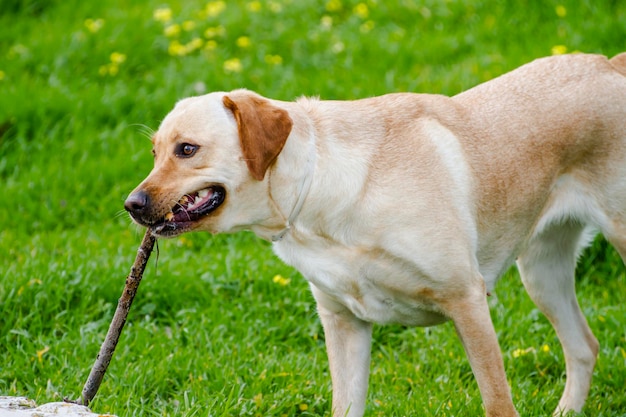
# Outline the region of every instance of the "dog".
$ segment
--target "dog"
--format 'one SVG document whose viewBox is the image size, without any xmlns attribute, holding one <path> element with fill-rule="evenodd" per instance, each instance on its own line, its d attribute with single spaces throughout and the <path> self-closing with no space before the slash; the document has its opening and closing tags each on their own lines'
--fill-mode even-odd
<svg viewBox="0 0 626 417">
<path fill-rule="evenodd" d="M 305 97 L 289 103 L 266 98 L 247 90 L 212 93 L 179 101 L 153 136 L 154 169 L 124 202 L 133 220 L 161 238 L 194 231 L 217 233 L 250 230 L 273 243 L 273 249 L 282 260 L 298 269 L 309 282 L 324 330 L 333 389 L 332 416 L 362 417 L 365 409 L 373 323 L 398 323 L 411 326 L 429 326 L 451 320 L 465 349 L 488 416 L 516 416 L 487 300 L 500 275 L 516 262 L 527 293 L 553 325 L 562 345 L 566 363 L 566 385 L 554 415 L 581 410 L 588 394 L 599 346 L 582 313 L 573 288 L 577 256 L 599 231 L 626 260 L 626 52 L 611 59 L 598 55 L 576 54 L 542 58 L 452 97 L 426 94 L 397 93 L 351 101 L 326 101 Z"/>
</svg>

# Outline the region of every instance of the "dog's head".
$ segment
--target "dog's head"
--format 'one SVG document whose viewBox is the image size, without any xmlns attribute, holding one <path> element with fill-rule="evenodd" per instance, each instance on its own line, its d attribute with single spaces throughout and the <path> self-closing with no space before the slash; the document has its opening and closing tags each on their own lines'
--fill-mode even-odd
<svg viewBox="0 0 626 417">
<path fill-rule="evenodd" d="M 269 100 L 245 90 L 239 90 L 231 93 L 215 93 L 181 100 L 165 118 L 152 139 L 155 164 L 150 174 L 126 199 L 125 208 L 136 222 L 152 229 L 157 236 L 172 236 L 195 230 L 205 230 L 213 233 L 233 231 L 252 227 L 271 217 L 272 208 L 268 200 L 266 173 L 281 151 L 291 131 L 292 121 L 287 111 L 272 104 Z"/>
</svg>

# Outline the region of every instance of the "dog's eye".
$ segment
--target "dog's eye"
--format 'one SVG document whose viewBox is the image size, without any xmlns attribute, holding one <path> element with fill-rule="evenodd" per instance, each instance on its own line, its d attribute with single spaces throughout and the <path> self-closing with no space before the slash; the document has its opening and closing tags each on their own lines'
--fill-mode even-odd
<svg viewBox="0 0 626 417">
<path fill-rule="evenodd" d="M 175 153 L 178 157 L 184 158 L 188 158 L 192 156 L 197 152 L 198 146 L 187 143 L 182 143 L 177 146 Z"/>
</svg>

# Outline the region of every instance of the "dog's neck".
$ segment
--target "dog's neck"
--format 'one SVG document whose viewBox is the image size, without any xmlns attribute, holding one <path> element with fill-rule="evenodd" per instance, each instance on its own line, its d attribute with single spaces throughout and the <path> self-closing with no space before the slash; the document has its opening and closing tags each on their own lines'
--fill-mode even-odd
<svg viewBox="0 0 626 417">
<path fill-rule="evenodd" d="M 270 196 L 270 200 L 274 206 L 275 210 L 285 219 L 285 227 L 277 233 L 271 236 L 271 241 L 276 242 L 281 241 L 288 232 L 290 231 L 293 224 L 300 213 L 310 190 L 314 174 L 317 157 L 315 134 L 312 128 L 309 139 L 309 144 L 305 171 L 303 179 L 298 183 L 298 187 L 296 191 L 297 198 L 288 217 L 286 217 L 281 209 L 274 200 L 271 194 L 271 177 L 269 178 Z"/>
</svg>

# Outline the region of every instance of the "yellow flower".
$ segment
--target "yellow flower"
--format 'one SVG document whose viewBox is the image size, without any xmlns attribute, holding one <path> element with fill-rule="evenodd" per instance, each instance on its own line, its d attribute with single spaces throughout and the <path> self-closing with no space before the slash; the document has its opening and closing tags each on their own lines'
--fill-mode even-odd
<svg viewBox="0 0 626 417">
<path fill-rule="evenodd" d="M 299 405 L 299 409 L 300 411 L 304 411 L 308 410 L 308 405 L 303 403 Z"/>
<path fill-rule="evenodd" d="M 282 10 L 282 6 L 281 4 L 277 2 L 271 1 L 269 4 L 269 8 L 272 12 L 276 13 L 280 13 Z"/>
<path fill-rule="evenodd" d="M 225 1 L 211 1 L 206 5 L 205 10 L 208 17 L 215 17 L 222 13 L 226 8 L 226 5 Z"/>
<path fill-rule="evenodd" d="M 550 347 L 546 344 L 545 344 L 541 347 L 541 351 L 545 353 L 551 352 L 550 351 Z"/>
<path fill-rule="evenodd" d="M 168 47 L 168 53 L 172 56 L 182 56 L 186 54 L 186 50 L 185 46 L 180 43 L 179 41 L 175 40 L 171 42 L 170 43 Z"/>
<path fill-rule="evenodd" d="M 354 7 L 353 12 L 359 17 L 363 19 L 367 18 L 369 15 L 369 10 L 368 6 L 364 3 L 359 3 Z"/>
<path fill-rule="evenodd" d="M 187 20 L 183 22 L 182 26 L 183 30 L 188 31 L 189 31 L 193 30 L 196 26 L 196 22 L 192 20 Z"/>
<path fill-rule="evenodd" d="M 320 22 L 322 29 L 327 30 L 331 29 L 333 24 L 333 20 L 331 16 L 326 15 L 321 18 Z"/>
<path fill-rule="evenodd" d="M 204 35 L 207 38 L 213 38 L 219 36 L 223 36 L 225 33 L 225 27 L 220 25 L 221 26 L 214 27 L 210 27 L 205 30 Z"/>
<path fill-rule="evenodd" d="M 536 350 L 532 347 L 525 349 L 517 349 L 512 352 L 512 356 L 515 358 L 517 358 L 525 355 L 529 353 L 534 353 L 535 351 Z"/>
<path fill-rule="evenodd" d="M 264 58 L 264 59 L 267 64 L 274 65 L 278 65 L 282 64 L 283 60 L 281 56 L 279 55 L 266 55 Z"/>
<path fill-rule="evenodd" d="M 525 350 L 521 349 L 517 349 L 513 351 L 512 356 L 515 358 L 517 358 L 526 354 L 527 352 Z"/>
<path fill-rule="evenodd" d="M 567 53 L 567 47 L 564 45 L 556 45 L 552 47 L 551 50 L 552 55 L 561 55 Z"/>
<path fill-rule="evenodd" d="M 248 2 L 246 7 L 247 7 L 248 10 L 255 13 L 260 11 L 262 7 L 262 5 L 260 1 L 250 1 L 252 2 Z"/>
<path fill-rule="evenodd" d="M 98 71 L 99 75 L 104 76 L 116 76 L 119 72 L 119 65 L 126 61 L 127 57 L 124 53 L 114 52 L 109 55 L 110 63 L 100 66 Z"/>
<path fill-rule="evenodd" d="M 94 33 L 98 32 L 103 26 L 104 24 L 104 20 L 102 19 L 86 19 L 84 22 L 85 27 L 87 28 L 89 32 Z"/>
<path fill-rule="evenodd" d="M 36 279 L 30 279 L 32 280 L 28 281 L 28 286 L 31 287 L 34 285 L 39 285 L 43 284 L 43 280 L 42 282 L 39 278 L 34 278 Z"/>
<path fill-rule="evenodd" d="M 214 50 L 216 49 L 218 45 L 216 41 L 214 40 L 208 40 L 205 45 L 204 49 L 210 51 Z"/>
<path fill-rule="evenodd" d="M 118 65 L 124 62 L 125 62 L 126 58 L 127 58 L 125 54 L 117 52 L 113 52 L 110 56 L 110 59 L 113 64 L 118 64 Z"/>
<path fill-rule="evenodd" d="M 567 11 L 565 7 L 562 5 L 557 5 L 555 9 L 557 16 L 562 18 L 566 16 L 567 15 Z"/>
<path fill-rule="evenodd" d="M 181 30 L 181 28 L 179 24 L 172 24 L 164 28 L 164 32 L 165 36 L 170 37 L 176 37 L 180 34 Z"/>
<path fill-rule="evenodd" d="M 114 76 L 118 74 L 119 70 L 119 66 L 115 64 L 109 64 L 108 67 L 108 74 L 112 76 Z"/>
<path fill-rule="evenodd" d="M 288 285 L 291 281 L 290 279 L 286 278 L 279 274 L 273 277 L 273 282 L 279 285 L 284 286 Z"/>
<path fill-rule="evenodd" d="M 329 0 L 326 4 L 326 10 L 330 12 L 336 12 L 342 9 L 342 4 L 340 0 Z"/>
<path fill-rule="evenodd" d="M 249 37 L 247 36 L 240 36 L 236 41 L 236 45 L 241 48 L 246 48 L 250 46 L 251 45 L 251 41 Z"/>
<path fill-rule="evenodd" d="M 163 7 L 165 8 L 160 8 L 156 9 L 153 13 L 153 16 L 154 20 L 162 22 L 169 22 L 172 18 L 172 10 L 167 7 Z"/>
<path fill-rule="evenodd" d="M 243 66 L 239 58 L 233 58 L 227 60 L 223 62 L 223 67 L 226 72 L 235 73 L 239 73 L 243 70 Z"/>
<path fill-rule="evenodd" d="M 203 40 L 199 38 L 195 37 L 197 38 L 192 39 L 189 43 L 185 45 L 188 52 L 191 52 L 196 50 L 202 47 L 203 45 Z"/>
</svg>

